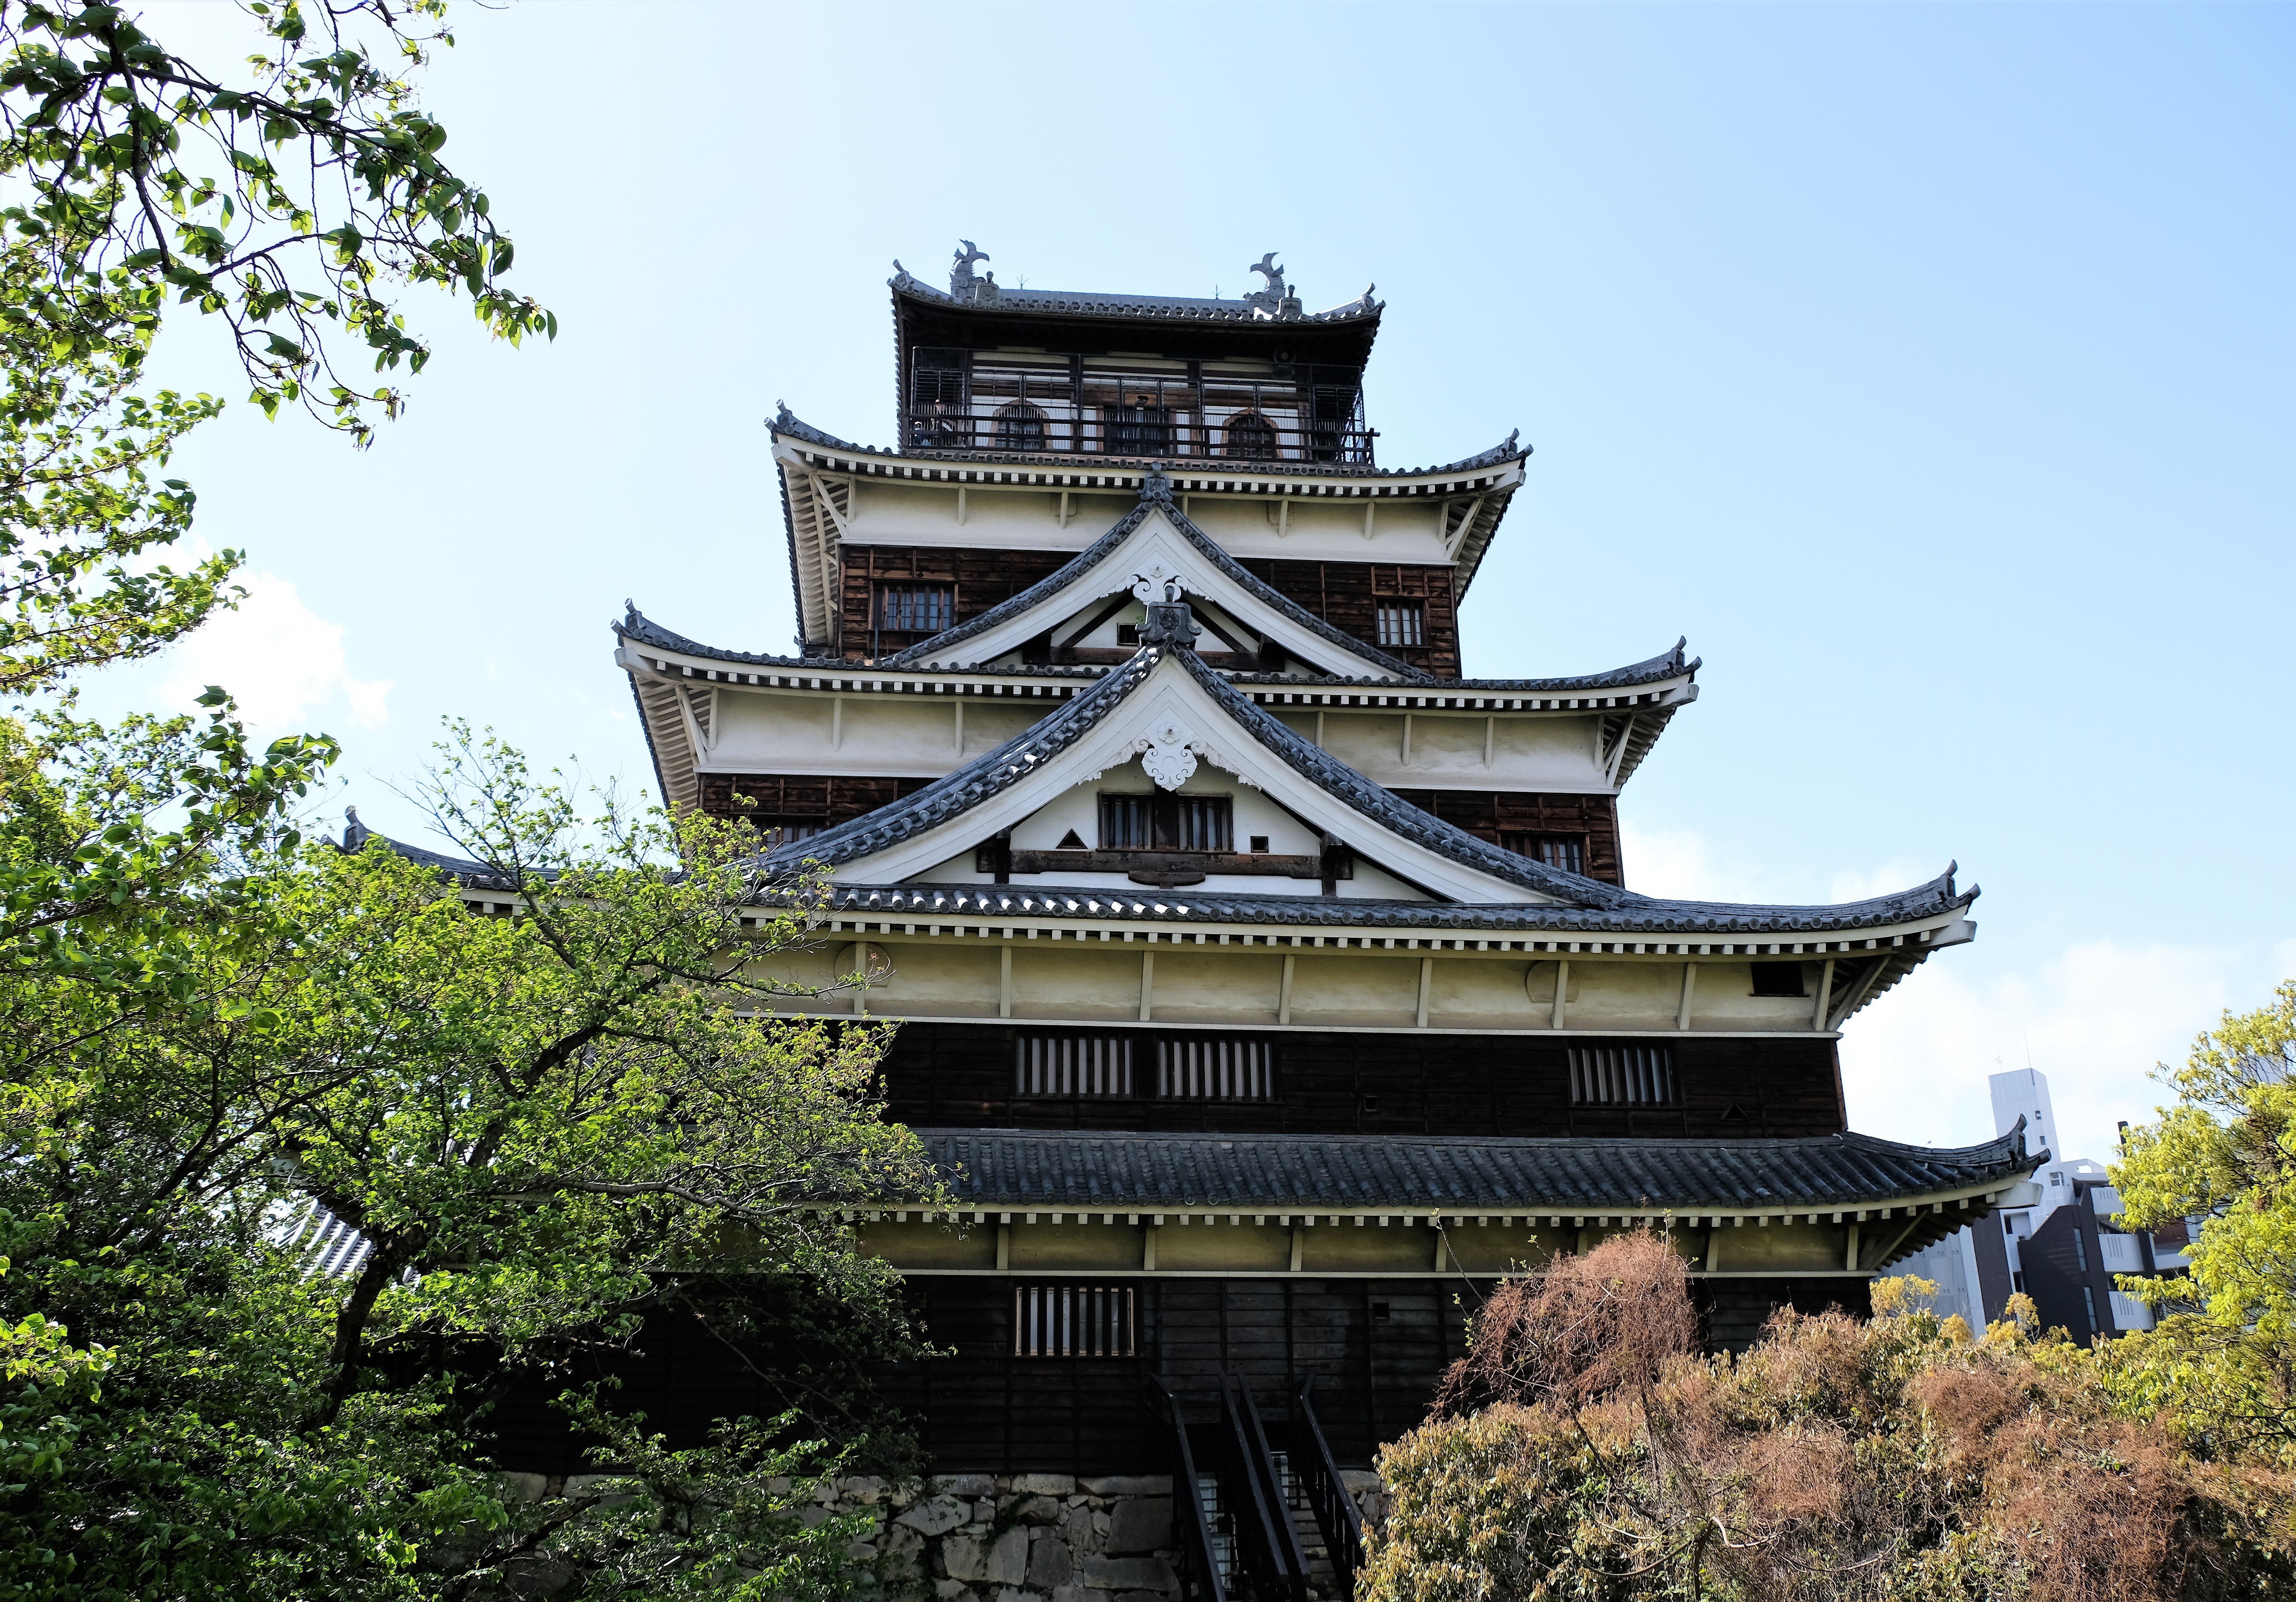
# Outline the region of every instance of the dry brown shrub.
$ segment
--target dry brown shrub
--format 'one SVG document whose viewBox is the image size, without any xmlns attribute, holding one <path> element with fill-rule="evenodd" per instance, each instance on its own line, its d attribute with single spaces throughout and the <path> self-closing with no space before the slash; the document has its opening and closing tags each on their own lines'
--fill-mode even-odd
<svg viewBox="0 0 2296 1602">
<path fill-rule="evenodd" d="M 1605 1240 L 1587 1254 L 1559 1254 L 1539 1276 L 1506 1282 L 1483 1304 L 1468 1352 L 1447 1370 L 1433 1407 L 1438 1417 L 1497 1401 L 1519 1403 L 1550 1401 L 1571 1408 L 1624 1388 L 1646 1388 L 1673 1361 L 1693 1350 L 1697 1321 L 1688 1295 L 1686 1266 L 1679 1254 L 1655 1232 L 1637 1231 Z"/>
<path fill-rule="evenodd" d="M 2185 1493 L 2171 1452 L 2157 1430 L 2126 1421 L 2031 1416 L 1999 1429 L 1993 1438 L 1998 1454 L 1991 1474 L 1998 1530 L 2030 1576 L 2033 1602 L 2133 1602 L 2159 1596 L 2176 1513 Z"/>
<path fill-rule="evenodd" d="M 1917 1376 L 1908 1388 L 1912 1398 L 1941 1426 L 1954 1466 L 1981 1468 L 1987 1458 L 1990 1434 L 2021 1411 L 2025 1404 L 2024 1385 L 1989 1365 L 1934 1368 Z"/>
</svg>

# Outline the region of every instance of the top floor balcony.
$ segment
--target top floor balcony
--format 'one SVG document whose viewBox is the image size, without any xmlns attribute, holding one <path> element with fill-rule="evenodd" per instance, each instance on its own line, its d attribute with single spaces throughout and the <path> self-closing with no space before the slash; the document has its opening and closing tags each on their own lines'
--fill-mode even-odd
<svg viewBox="0 0 2296 1602">
<path fill-rule="evenodd" d="M 1078 357 L 1017 357 L 920 349 L 912 368 L 901 434 L 904 450 L 1103 456 L 1125 458 L 1305 463 L 1372 467 L 1376 432 L 1364 424 L 1359 374 L 1350 370 L 1224 371 L 1207 362 L 1118 363 Z"/>
</svg>

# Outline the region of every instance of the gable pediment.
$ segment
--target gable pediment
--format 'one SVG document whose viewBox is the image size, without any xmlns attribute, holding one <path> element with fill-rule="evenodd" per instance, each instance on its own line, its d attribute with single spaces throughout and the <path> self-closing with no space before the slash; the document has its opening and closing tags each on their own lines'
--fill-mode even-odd
<svg viewBox="0 0 2296 1602">
<path fill-rule="evenodd" d="M 1308 612 L 1244 568 L 1194 525 L 1168 497 L 1147 498 L 1082 553 L 1042 581 L 977 618 L 885 659 L 885 665 L 950 669 L 993 661 L 1048 637 L 1057 648 L 1076 645 L 1111 621 L 1109 601 L 1161 601 L 1177 595 L 1208 610 L 1223 643 L 1236 652 L 1261 641 L 1278 647 L 1287 660 L 1324 676 L 1411 681 L 1426 676 Z"/>
<path fill-rule="evenodd" d="M 1015 740 L 905 800 L 783 850 L 790 861 L 817 858 L 843 883 L 894 883 L 963 871 L 975 849 L 1048 815 L 1062 826 L 1035 829 L 1049 851 L 1071 830 L 1093 832 L 1077 798 L 1119 770 L 1136 771 L 1136 785 L 1181 793 L 1208 769 L 1297 825 L 1295 844 L 1309 851 L 1329 842 L 1343 847 L 1367 869 L 1348 895 L 1408 900 L 1606 907 L 1638 898 L 1505 851 L 1408 805 L 1322 752 L 1238 693 L 1185 646 L 1158 645 L 1142 649 L 1130 661 Z M 1184 608 L 1158 606 L 1158 612 L 1186 614 Z"/>
</svg>

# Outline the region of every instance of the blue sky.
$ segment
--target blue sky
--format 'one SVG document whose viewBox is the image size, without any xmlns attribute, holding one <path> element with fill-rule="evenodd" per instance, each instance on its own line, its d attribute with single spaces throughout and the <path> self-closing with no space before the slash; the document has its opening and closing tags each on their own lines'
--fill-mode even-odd
<svg viewBox="0 0 2296 1602">
<path fill-rule="evenodd" d="M 1232 296 L 1274 247 L 1312 306 L 1377 289 L 1390 307 L 1368 386 L 1384 464 L 1454 460 L 1521 429 L 1538 454 L 1464 618 L 1472 673 L 1590 671 L 1691 639 L 1705 689 L 1625 793 L 1629 884 L 1662 893 L 1823 900 L 1925 879 L 1953 858 L 1984 890 L 1977 944 L 1932 963 L 1854 1023 L 1844 1049 L 1854 1123 L 1905 1139 L 1960 1142 L 1989 1134 L 1983 1075 L 2027 1059 L 2050 1075 L 2068 1139 L 2092 1154 L 2158 1097 L 2144 1074 L 2227 1006 L 2253 1006 L 2296 966 L 2290 743 L 2278 679 L 2292 596 L 2292 160 L 2296 12 L 2269 7 L 896 7 L 585 3 L 466 10 L 427 96 L 520 247 L 519 277 L 562 316 L 554 347 L 493 347 L 441 298 L 406 297 L 439 354 L 371 453 L 237 403 L 178 460 L 201 489 L 202 536 L 250 551 L 255 601 L 209 637 L 102 686 L 107 702 L 176 695 L 220 676 L 270 727 L 325 727 L 348 741 L 341 794 L 386 831 L 420 832 L 392 788 L 420 769 L 441 715 L 463 713 L 594 779 L 653 782 L 606 628 L 627 595 L 667 625 L 715 643 L 785 650 L 793 634 L 779 510 L 761 425 L 777 398 L 841 436 L 890 439 L 890 263 L 937 277 L 959 234 L 979 241 L 1004 283 Z M 173 4 L 148 13 L 160 37 L 212 60 L 243 48 L 228 7 Z M 176 382 L 238 395 L 217 330 L 183 326 L 164 351 Z"/>
</svg>

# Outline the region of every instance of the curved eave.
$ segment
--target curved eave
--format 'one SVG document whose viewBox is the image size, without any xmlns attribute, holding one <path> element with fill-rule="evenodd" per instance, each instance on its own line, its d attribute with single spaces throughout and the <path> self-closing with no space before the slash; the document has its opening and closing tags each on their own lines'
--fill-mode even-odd
<svg viewBox="0 0 2296 1602">
<path fill-rule="evenodd" d="M 1392 469 L 1283 460 L 1243 462 L 1170 456 L 1128 457 L 1087 453 L 1013 453 L 968 450 L 900 451 L 846 441 L 805 423 L 783 407 L 767 428 L 776 446 L 807 466 L 831 472 L 938 482 L 1078 489 L 1136 495 L 1152 467 L 1160 464 L 1177 493 L 1349 498 L 1466 496 L 1512 485 L 1505 481 L 1533 451 L 1511 439 L 1499 446 L 1450 464 Z"/>
<path fill-rule="evenodd" d="M 1949 1228 L 1966 1222 L 1968 1204 L 1990 1203 L 2032 1170 L 2021 1127 L 1999 1139 L 1970 1148 L 1915 1147 L 1854 1133 L 1791 1139 L 1549 1138 L 936 1129 L 917 1130 L 955 1201 L 965 1208 L 1155 1210 L 1168 1212 L 1308 1212 L 1440 1220 L 1488 1215 L 1658 1220 L 1671 1216 L 1841 1222 L 1841 1212 L 1903 1216 L 1909 1235 L 1921 1217 L 1958 1213 Z"/>
<path fill-rule="evenodd" d="M 1374 334 L 1387 304 L 1364 296 L 1324 311 L 1277 317 L 1246 301 L 1193 298 L 1096 294 L 1086 292 L 1040 291 L 999 287 L 996 300 L 985 302 L 961 300 L 903 271 L 886 282 L 898 307 L 904 300 L 938 314 L 952 314 L 985 320 L 998 317 L 1045 318 L 1086 325 L 1097 323 L 1132 326 L 1144 323 L 1242 327 L 1275 333 L 1295 328 L 1339 331 L 1362 329 Z"/>
<path fill-rule="evenodd" d="M 843 883 L 832 885 L 828 912 L 840 918 L 890 919 L 925 929 L 967 923 L 1043 931 L 1057 926 L 1129 925 L 1173 929 L 1179 944 L 1245 932 L 1347 936 L 1395 949 L 1507 950 L 1562 956 L 1747 958 L 1902 956 L 1912 960 L 1973 937 L 1974 926 L 1964 916 L 1978 890 L 1901 905 L 1899 897 L 1829 907 L 1766 907 L 1665 900 L 1626 895 L 1614 908 L 1522 902 L 1481 904 L 1078 887 L 912 883 L 874 885 Z M 793 869 L 808 857 L 802 850 L 782 852 L 776 865 Z"/>
</svg>

